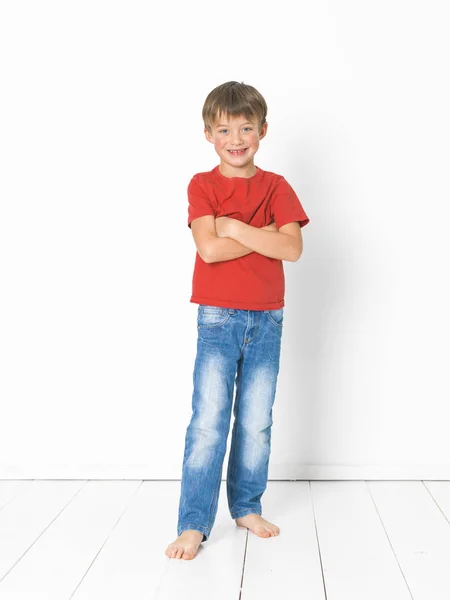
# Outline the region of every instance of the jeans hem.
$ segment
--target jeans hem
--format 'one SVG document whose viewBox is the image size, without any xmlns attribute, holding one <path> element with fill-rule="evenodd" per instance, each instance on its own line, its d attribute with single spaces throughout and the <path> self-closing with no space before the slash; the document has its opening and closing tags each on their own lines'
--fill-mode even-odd
<svg viewBox="0 0 450 600">
<path fill-rule="evenodd" d="M 242 511 L 237 513 L 231 513 L 231 517 L 234 519 L 240 518 L 248 515 L 249 514 L 258 514 L 260 517 L 262 512 L 254 509 L 246 509 Z"/>
<path fill-rule="evenodd" d="M 188 530 L 195 530 L 199 531 L 203 533 L 203 537 L 202 542 L 207 540 L 208 539 L 210 534 L 210 530 L 207 527 L 193 523 L 189 523 L 187 524 L 183 524 L 178 526 L 177 536 L 178 535 L 179 537 L 183 531 Z"/>
</svg>

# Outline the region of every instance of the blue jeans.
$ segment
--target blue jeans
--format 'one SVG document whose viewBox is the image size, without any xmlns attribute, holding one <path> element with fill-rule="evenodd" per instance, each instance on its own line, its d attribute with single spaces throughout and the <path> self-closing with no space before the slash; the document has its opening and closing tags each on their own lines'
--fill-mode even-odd
<svg viewBox="0 0 450 600">
<path fill-rule="evenodd" d="M 228 507 L 233 520 L 251 513 L 261 514 L 261 497 L 266 489 L 271 442 L 272 408 L 275 397 L 280 355 L 284 309 L 260 310 L 231 309 L 199 304 L 197 326 L 198 336 L 193 378 L 192 415 L 186 433 L 177 530 L 179 536 L 184 530 L 193 529 L 203 533 L 203 541 L 208 539 L 216 517 L 223 465 L 230 425 L 234 386 L 236 376 L 236 394 L 233 411 L 234 420 L 227 475 L 227 489 Z"/>
</svg>

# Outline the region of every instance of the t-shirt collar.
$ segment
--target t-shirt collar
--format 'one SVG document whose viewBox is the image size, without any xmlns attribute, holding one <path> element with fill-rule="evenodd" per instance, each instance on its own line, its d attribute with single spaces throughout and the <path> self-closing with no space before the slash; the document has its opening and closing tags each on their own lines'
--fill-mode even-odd
<svg viewBox="0 0 450 600">
<path fill-rule="evenodd" d="M 244 177 L 228 177 L 222 174 L 219 169 L 219 165 L 218 165 L 211 170 L 212 174 L 224 181 L 254 181 L 258 180 L 261 176 L 263 171 L 259 167 L 255 165 L 256 171 L 253 176 L 248 178 Z"/>
</svg>

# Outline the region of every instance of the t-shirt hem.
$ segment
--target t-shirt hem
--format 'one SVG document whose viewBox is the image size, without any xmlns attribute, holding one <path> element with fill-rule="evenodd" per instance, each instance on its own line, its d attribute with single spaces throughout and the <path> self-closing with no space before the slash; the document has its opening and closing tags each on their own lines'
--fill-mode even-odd
<svg viewBox="0 0 450 600">
<path fill-rule="evenodd" d="M 188 226 L 191 230 L 191 225 L 192 221 L 200 217 L 205 216 L 214 216 L 215 218 L 215 213 L 210 211 L 206 212 L 207 211 L 198 211 L 198 212 L 188 217 Z"/>
<path fill-rule="evenodd" d="M 278 229 L 279 229 L 286 224 L 292 222 L 299 222 L 300 228 L 302 228 L 310 222 L 310 219 L 307 217 L 303 219 L 301 218 L 286 217 L 283 219 L 279 219 L 276 223 Z"/>
<path fill-rule="evenodd" d="M 272 310 L 284 307 L 285 305 L 284 300 L 268 303 L 242 302 L 222 300 L 217 300 L 209 298 L 203 298 L 191 295 L 190 302 L 194 303 L 220 307 L 225 308 L 231 308 L 249 310 Z"/>
</svg>

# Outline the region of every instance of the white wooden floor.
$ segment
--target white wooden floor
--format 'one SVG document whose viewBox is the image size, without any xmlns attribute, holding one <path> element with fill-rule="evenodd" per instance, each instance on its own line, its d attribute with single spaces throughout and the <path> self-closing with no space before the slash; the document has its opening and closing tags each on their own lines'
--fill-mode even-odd
<svg viewBox="0 0 450 600">
<path fill-rule="evenodd" d="M 450 482 L 424 481 L 328 481 L 270 482 L 262 499 L 263 516 L 280 527 L 280 536 L 263 539 L 237 526 L 228 513 L 226 498 L 226 482 L 222 481 L 218 515 L 211 535 L 193 560 L 171 559 L 164 554 L 166 546 L 175 539 L 180 487 L 180 481 L 4 481 L 0 482 L 0 600 L 144 600 L 263 600 L 267 599 L 348 600 L 450 600 Z"/>
</svg>

